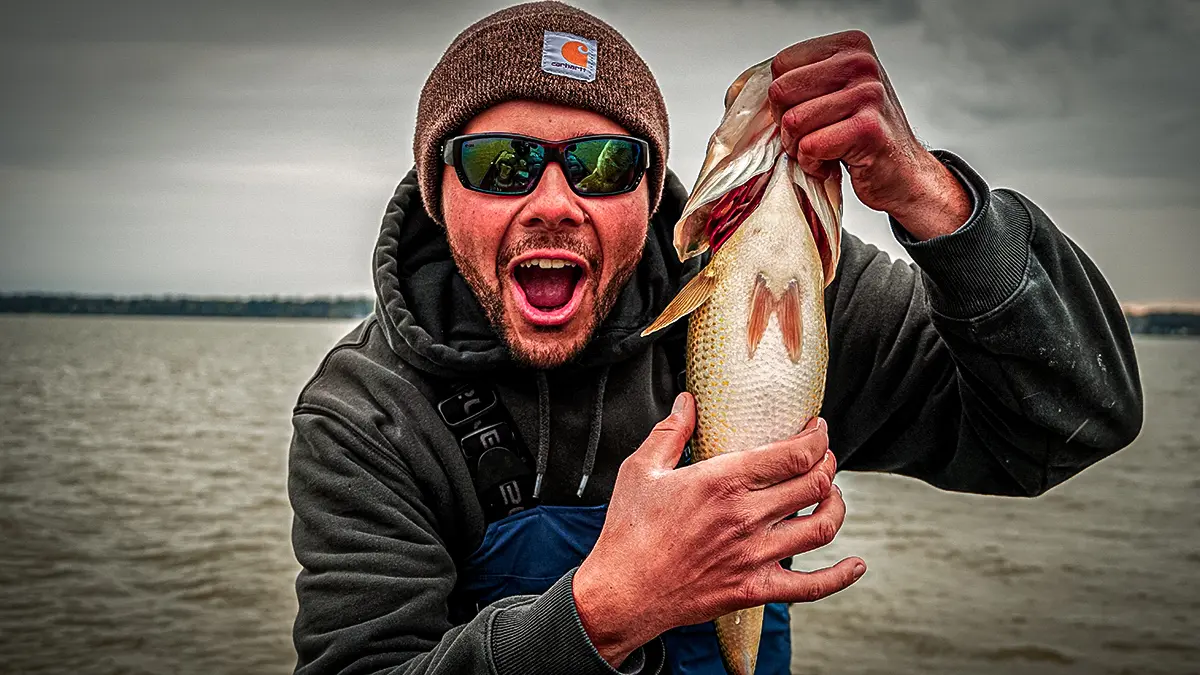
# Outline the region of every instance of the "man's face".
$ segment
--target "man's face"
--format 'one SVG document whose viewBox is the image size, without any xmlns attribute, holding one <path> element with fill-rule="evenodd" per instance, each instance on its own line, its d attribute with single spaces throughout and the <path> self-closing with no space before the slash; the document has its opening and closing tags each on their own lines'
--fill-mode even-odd
<svg viewBox="0 0 1200 675">
<path fill-rule="evenodd" d="M 495 330 L 503 337 L 515 358 L 524 364 L 543 369 L 559 366 L 579 354 L 614 304 L 622 287 L 632 274 L 643 251 L 648 224 L 648 180 L 644 177 L 636 190 L 619 195 L 583 198 L 573 193 L 558 163 L 549 163 L 533 193 L 521 196 L 495 196 L 464 189 L 451 165 L 443 167 L 442 202 L 448 238 L 456 264 L 478 298 Z M 462 133 L 500 132 L 521 134 L 550 141 L 592 134 L 629 134 L 622 126 L 596 113 L 557 105 L 528 101 L 508 101 L 484 110 L 467 124 Z"/>
</svg>

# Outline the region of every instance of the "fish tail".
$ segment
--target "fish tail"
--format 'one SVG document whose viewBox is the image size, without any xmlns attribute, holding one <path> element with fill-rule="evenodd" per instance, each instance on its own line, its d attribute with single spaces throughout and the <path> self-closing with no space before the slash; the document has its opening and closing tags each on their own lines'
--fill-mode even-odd
<svg viewBox="0 0 1200 675">
<path fill-rule="evenodd" d="M 729 675 L 754 675 L 762 630 L 764 607 L 760 606 L 738 611 L 715 619 L 714 623 L 723 664 Z"/>
</svg>

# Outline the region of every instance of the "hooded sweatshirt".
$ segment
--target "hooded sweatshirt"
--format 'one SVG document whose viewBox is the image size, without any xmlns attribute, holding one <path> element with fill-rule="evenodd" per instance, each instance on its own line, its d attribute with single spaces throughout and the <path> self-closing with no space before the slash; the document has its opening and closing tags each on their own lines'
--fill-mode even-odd
<svg viewBox="0 0 1200 675">
<path fill-rule="evenodd" d="M 541 595 L 510 597 L 480 608 L 463 600 L 458 585 L 464 563 L 482 543 L 487 524 L 458 442 L 435 410 L 438 383 L 473 378 L 491 382 L 527 448 L 536 449 L 544 476 L 541 504 L 607 504 L 619 466 L 669 411 L 679 389 L 670 364 L 681 362 L 686 322 L 647 337 L 639 335 L 699 268 L 701 261 L 678 262 L 670 241 L 688 192 L 670 171 L 660 208 L 651 220 L 640 265 L 585 350 L 569 364 L 543 373 L 516 365 L 452 260 L 444 232 L 423 210 L 415 173 L 409 172 L 388 206 L 374 254 L 375 311 L 332 349 L 302 391 L 294 411 L 288 485 L 294 514 L 293 547 L 302 568 L 296 583 L 299 606 L 294 633 L 298 673 L 473 673 L 486 674 L 613 673 L 587 636 L 574 605 L 571 570 Z M 954 233 L 918 242 L 892 219 L 892 231 L 916 263 L 898 261 L 846 232 L 836 278 L 825 294 L 830 351 L 824 407 L 831 447 L 842 470 L 884 471 L 910 476 L 947 490 L 1000 495 L 1036 496 L 1134 440 L 1142 424 L 1142 396 L 1131 338 L 1120 307 L 1096 266 L 1028 198 L 1007 189 L 992 190 L 965 162 L 949 152 L 936 152 L 973 197 L 971 219 Z M 656 640 L 630 657 L 646 674 L 662 668 L 662 644 Z"/>
</svg>

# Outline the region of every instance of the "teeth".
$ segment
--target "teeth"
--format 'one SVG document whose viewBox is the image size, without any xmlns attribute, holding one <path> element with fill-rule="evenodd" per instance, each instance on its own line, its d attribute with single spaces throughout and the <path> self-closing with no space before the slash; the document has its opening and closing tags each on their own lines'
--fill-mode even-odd
<svg viewBox="0 0 1200 675">
<path fill-rule="evenodd" d="M 543 269 L 556 269 L 566 267 L 576 267 L 575 264 L 567 260 L 557 259 L 536 258 L 527 260 L 521 263 L 519 267 L 539 267 Z"/>
</svg>

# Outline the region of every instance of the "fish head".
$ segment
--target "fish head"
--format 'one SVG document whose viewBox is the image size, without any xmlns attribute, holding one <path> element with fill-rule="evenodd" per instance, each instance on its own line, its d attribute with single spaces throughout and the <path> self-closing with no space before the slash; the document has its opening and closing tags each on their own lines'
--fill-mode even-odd
<svg viewBox="0 0 1200 675">
<path fill-rule="evenodd" d="M 681 261 L 717 247 L 756 207 L 776 166 L 787 166 L 797 197 L 798 215 L 808 226 L 819 251 L 826 285 L 833 280 L 839 256 L 842 208 L 841 171 L 838 162 L 825 162 L 816 174 L 805 173 L 795 161 L 779 162 L 780 155 L 784 153 L 779 128 L 771 112 L 767 93 L 773 79 L 770 59 L 745 70 L 726 92 L 726 110 L 719 125 L 709 140 L 704 163 L 674 232 L 674 245 Z"/>
</svg>

